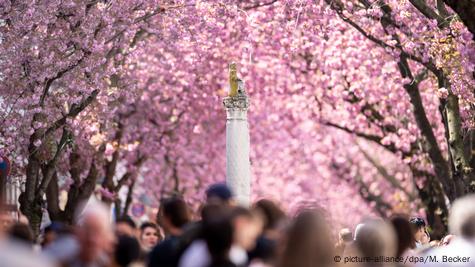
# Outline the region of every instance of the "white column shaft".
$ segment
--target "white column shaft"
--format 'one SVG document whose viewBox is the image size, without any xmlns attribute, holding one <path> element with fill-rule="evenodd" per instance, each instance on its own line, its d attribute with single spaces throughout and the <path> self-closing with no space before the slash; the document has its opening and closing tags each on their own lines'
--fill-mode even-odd
<svg viewBox="0 0 475 267">
<path fill-rule="evenodd" d="M 250 204 L 251 184 L 251 174 L 249 152 L 250 154 L 250 145 L 249 130 L 247 118 L 247 109 L 235 108 L 227 108 L 226 139 L 226 169 L 227 183 L 233 191 L 239 204 L 247 206 Z"/>
</svg>

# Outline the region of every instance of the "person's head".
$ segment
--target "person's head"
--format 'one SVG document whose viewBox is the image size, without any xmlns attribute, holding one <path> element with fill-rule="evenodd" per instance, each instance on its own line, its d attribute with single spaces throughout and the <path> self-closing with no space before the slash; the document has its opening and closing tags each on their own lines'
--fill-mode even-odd
<svg viewBox="0 0 475 267">
<path fill-rule="evenodd" d="M 167 234 L 176 235 L 181 234 L 183 227 L 191 221 L 191 215 L 188 206 L 184 200 L 178 197 L 171 197 L 173 198 L 166 199 L 162 201 L 159 212 L 157 216 L 157 220 Z"/>
<path fill-rule="evenodd" d="M 154 247 L 160 240 L 160 232 L 158 226 L 154 223 L 148 222 L 146 222 L 141 225 L 140 230 L 140 242 L 143 248 L 147 251 L 148 251 Z"/>
<path fill-rule="evenodd" d="M 140 245 L 136 238 L 131 236 L 124 235 L 119 236 L 115 247 L 114 254 L 114 258 L 117 265 L 121 267 L 125 267 L 130 266 L 130 264 L 138 260 L 139 260 L 141 251 L 140 250 Z"/>
<path fill-rule="evenodd" d="M 364 223 L 360 230 L 355 242 L 358 251 L 362 257 L 392 257 L 396 256 L 397 251 L 396 242 L 396 235 L 392 226 L 389 224 L 381 220 L 372 220 Z"/>
<path fill-rule="evenodd" d="M 426 228 L 426 224 L 423 218 L 415 217 L 409 220 L 410 223 L 413 230 L 414 237 L 415 241 L 421 244 L 426 244 L 430 241 L 429 239 L 429 235 Z"/>
<path fill-rule="evenodd" d="M 455 235 L 449 234 L 442 238 L 440 242 L 439 241 L 439 246 L 446 246 L 450 244 L 455 238 Z"/>
<path fill-rule="evenodd" d="M 14 221 L 13 217 L 9 214 L 5 210 L 3 206 L 1 206 L 0 209 L 0 234 L 1 234 L 8 231 L 9 227 L 10 228 Z"/>
<path fill-rule="evenodd" d="M 76 228 L 76 233 L 80 246 L 80 256 L 83 261 L 88 262 L 94 261 L 104 254 L 112 252 L 115 239 L 111 225 L 111 222 L 108 208 L 103 204 L 98 202 L 94 202 L 85 207 L 82 214 L 77 214 L 75 219 L 77 227 Z"/>
<path fill-rule="evenodd" d="M 281 210 L 277 204 L 270 200 L 264 199 L 257 201 L 254 208 L 261 212 L 264 216 L 265 221 L 264 224 L 264 229 L 265 231 L 272 230 L 278 227 L 279 223 L 281 223 L 286 218 L 285 213 Z"/>
<path fill-rule="evenodd" d="M 44 232 L 43 239 L 41 243 L 42 246 L 45 247 L 53 242 L 57 239 L 59 235 L 64 234 L 71 233 L 71 229 L 62 223 L 60 222 L 52 222 L 51 224 L 44 228 Z"/>
<path fill-rule="evenodd" d="M 257 237 L 261 234 L 263 225 L 263 220 L 256 212 L 243 207 L 236 207 L 231 210 L 232 221 L 234 228 L 234 244 L 235 244 L 248 251 L 254 248 Z"/>
<path fill-rule="evenodd" d="M 327 266 L 333 263 L 334 252 L 333 247 L 334 243 L 331 236 L 331 232 L 324 215 L 323 211 L 314 209 L 316 210 L 306 210 L 298 214 L 291 224 L 288 230 L 283 252 L 279 261 L 278 267 L 312 267 L 318 264 L 321 266 Z"/>
<path fill-rule="evenodd" d="M 224 183 L 217 183 L 210 185 L 206 191 L 206 195 L 207 203 L 214 203 L 229 204 L 229 205 L 233 204 L 233 194 L 230 188 Z"/>
<path fill-rule="evenodd" d="M 427 228 L 424 232 L 423 236 L 422 234 L 422 238 L 420 242 L 420 243 L 424 245 L 428 245 L 430 242 L 431 241 L 429 233 L 427 230 Z"/>
<path fill-rule="evenodd" d="M 34 235 L 32 230 L 28 224 L 20 223 L 14 223 L 10 228 L 8 232 L 9 237 L 22 242 L 24 243 L 31 244 L 31 246 L 34 242 Z"/>
<path fill-rule="evenodd" d="M 364 225 L 364 223 L 360 223 L 356 225 L 354 232 L 354 240 L 356 240 L 360 234 L 360 232 Z"/>
<path fill-rule="evenodd" d="M 475 238 L 475 194 L 471 194 L 456 200 L 453 204 L 450 210 L 449 219 L 449 229 L 450 233 L 459 237 L 471 240 Z"/>
<path fill-rule="evenodd" d="M 118 218 L 115 223 L 115 229 L 116 235 L 125 235 L 135 237 L 137 236 L 137 226 L 136 224 L 130 216 L 123 216 L 119 218 Z"/>
<path fill-rule="evenodd" d="M 406 216 L 399 215 L 391 218 L 391 223 L 394 228 L 396 234 L 397 242 L 397 252 L 396 256 L 403 256 L 404 252 L 410 249 L 415 248 L 415 242 L 414 237 L 412 232 L 413 230 L 409 221 Z"/>
</svg>

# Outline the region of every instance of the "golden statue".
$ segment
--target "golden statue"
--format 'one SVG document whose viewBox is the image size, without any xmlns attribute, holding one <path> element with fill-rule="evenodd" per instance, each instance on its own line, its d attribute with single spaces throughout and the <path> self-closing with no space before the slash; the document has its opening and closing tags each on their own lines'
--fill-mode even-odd
<svg viewBox="0 0 475 267">
<path fill-rule="evenodd" d="M 230 90 L 228 96 L 233 97 L 237 95 L 238 93 L 238 85 L 239 79 L 237 76 L 237 66 L 235 62 L 232 62 L 229 66 L 229 76 Z"/>
</svg>

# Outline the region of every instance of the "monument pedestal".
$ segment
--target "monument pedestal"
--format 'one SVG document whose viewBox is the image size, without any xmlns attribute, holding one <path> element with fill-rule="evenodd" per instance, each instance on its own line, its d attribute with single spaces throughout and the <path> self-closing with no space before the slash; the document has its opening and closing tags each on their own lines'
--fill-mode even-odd
<svg viewBox="0 0 475 267">
<path fill-rule="evenodd" d="M 231 63 L 230 68 L 230 92 L 228 97 L 224 98 L 223 103 L 226 110 L 227 117 L 226 128 L 226 182 L 233 192 L 239 204 L 246 206 L 250 205 L 251 185 L 250 150 L 250 145 L 249 128 L 247 118 L 247 113 L 249 106 L 249 99 L 245 91 L 243 82 L 237 78 L 236 65 Z"/>
</svg>

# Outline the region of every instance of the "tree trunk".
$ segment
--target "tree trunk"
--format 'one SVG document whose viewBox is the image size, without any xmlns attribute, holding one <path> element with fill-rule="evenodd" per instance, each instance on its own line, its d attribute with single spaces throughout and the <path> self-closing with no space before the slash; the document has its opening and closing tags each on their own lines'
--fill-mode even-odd
<svg viewBox="0 0 475 267">
<path fill-rule="evenodd" d="M 36 199 L 36 198 L 31 201 L 27 199 L 27 196 L 25 192 L 22 192 L 19 197 L 20 206 L 20 210 L 28 219 L 36 241 L 40 233 L 40 229 L 41 225 L 43 212 L 42 207 L 42 199 Z"/>
<path fill-rule="evenodd" d="M 426 182 L 422 188 L 416 187 L 420 198 L 425 209 L 427 218 L 428 224 L 432 227 L 431 238 L 438 239 L 442 238 L 447 232 L 448 214 L 448 210 L 443 192 L 441 187 L 439 183 L 435 177 L 431 176 L 426 176 Z"/>
<path fill-rule="evenodd" d="M 449 151 L 451 154 L 453 162 L 452 163 L 454 167 L 454 179 L 456 183 L 457 189 L 460 195 L 463 195 L 467 193 L 468 186 L 471 181 L 471 175 L 472 171 L 469 165 L 469 161 L 466 157 L 463 140 L 462 131 L 461 120 L 459 108 L 459 104 L 458 97 L 452 94 L 451 93 L 448 97 L 446 106 L 447 122 L 449 134 Z"/>
<path fill-rule="evenodd" d="M 52 222 L 53 221 L 59 221 L 64 222 L 64 215 L 62 210 L 60 209 L 59 204 L 59 194 L 58 177 L 56 172 L 55 172 L 49 184 L 48 185 L 46 192 L 47 204 L 47 208 L 49 216 Z"/>
<path fill-rule="evenodd" d="M 424 139 L 424 151 L 429 155 L 437 178 L 441 184 L 448 198 L 452 201 L 457 197 L 457 193 L 454 189 L 454 184 L 450 174 L 449 167 L 446 160 L 444 159 L 431 125 L 428 119 L 424 108 L 416 79 L 412 74 L 410 67 L 405 56 L 401 55 L 398 64 L 399 70 L 403 78 L 409 78 L 414 81 L 410 83 L 404 84 L 404 88 L 409 96 L 413 109 L 413 114 L 418 127 Z"/>
<path fill-rule="evenodd" d="M 114 201 L 114 211 L 115 217 L 116 219 L 121 217 L 122 215 L 122 202 L 120 198 L 118 196 Z"/>
<path fill-rule="evenodd" d="M 20 194 L 19 199 L 20 206 L 20 210 L 28 219 L 33 232 L 35 239 L 39 236 L 42 217 L 42 199 L 35 194 L 36 188 L 40 178 L 40 163 L 36 157 L 37 149 L 33 144 L 34 140 L 36 140 L 36 134 L 34 133 L 30 139 L 29 150 L 30 154 L 28 158 L 28 164 L 26 168 L 26 178 L 25 191 Z"/>
<path fill-rule="evenodd" d="M 136 180 L 134 179 L 130 185 L 129 184 L 129 189 L 128 191 L 126 200 L 124 208 L 122 214 L 123 216 L 127 215 L 131 204 L 133 199 L 133 193 L 135 185 Z"/>
<path fill-rule="evenodd" d="M 97 179 L 99 175 L 99 171 L 96 165 L 96 158 L 91 163 L 88 174 L 85 180 L 81 184 L 79 181 L 72 184 L 68 193 L 68 200 L 64 212 L 64 217 L 66 222 L 72 224 L 74 220 L 74 215 L 78 213 L 78 208 L 81 209 L 79 205 L 83 203 L 88 200 L 94 191 Z M 103 154 L 103 151 L 98 152 Z"/>
<path fill-rule="evenodd" d="M 6 194 L 5 196 L 6 190 L 7 178 L 6 171 L 0 171 L 0 203 L 6 203 Z"/>
</svg>

